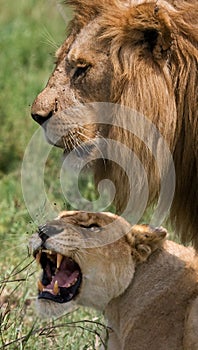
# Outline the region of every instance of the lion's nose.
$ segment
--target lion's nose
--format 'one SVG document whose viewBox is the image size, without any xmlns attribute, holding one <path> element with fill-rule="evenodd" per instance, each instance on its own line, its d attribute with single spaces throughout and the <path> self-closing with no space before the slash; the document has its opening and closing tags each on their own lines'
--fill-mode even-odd
<svg viewBox="0 0 198 350">
<path fill-rule="evenodd" d="M 32 117 L 38 124 L 43 125 L 47 120 L 53 116 L 53 114 L 57 112 L 58 108 L 58 104 L 56 96 L 56 90 L 55 92 L 53 88 L 49 88 L 48 86 L 42 91 L 41 91 L 34 101 L 32 105 L 31 112 Z"/>
</svg>

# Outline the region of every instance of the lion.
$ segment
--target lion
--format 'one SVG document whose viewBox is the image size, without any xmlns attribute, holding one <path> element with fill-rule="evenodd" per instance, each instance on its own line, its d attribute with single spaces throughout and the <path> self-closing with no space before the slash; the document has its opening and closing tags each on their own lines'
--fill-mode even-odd
<svg viewBox="0 0 198 350">
<path fill-rule="evenodd" d="M 160 191 L 161 181 L 168 176 L 170 164 L 163 152 L 164 148 L 158 137 L 154 137 L 149 127 L 140 123 L 135 126 L 135 131 L 141 130 L 144 139 L 149 139 L 150 147 L 137 135 L 130 131 L 134 126 L 134 118 L 126 119 L 116 107 L 109 116 L 107 124 L 99 118 L 93 103 L 107 103 L 128 108 L 142 115 L 156 127 L 172 154 L 176 176 L 174 196 L 170 210 L 170 216 L 174 228 L 184 244 L 191 242 L 198 250 L 198 178 L 197 174 L 198 160 L 198 110 L 197 105 L 198 73 L 198 0 L 130 0 L 125 1 L 107 0 L 66 0 L 67 5 L 71 5 L 74 10 L 74 17 L 68 28 L 68 36 L 56 53 L 56 66 L 45 88 L 37 97 L 32 106 L 32 116 L 44 129 L 48 141 L 63 149 L 65 156 L 74 149 L 77 159 L 92 160 L 98 146 L 98 138 L 112 140 L 124 144 L 136 154 L 147 174 L 149 191 L 148 206 L 156 201 Z M 125 170 L 129 165 L 129 157 L 121 152 L 119 157 L 125 166 L 120 166 L 108 156 L 108 142 L 106 142 L 107 151 L 103 157 L 95 157 L 95 161 L 91 162 L 97 184 L 103 179 L 110 179 L 114 184 L 116 189 L 115 202 L 117 214 L 123 213 L 129 200 L 130 184 Z M 134 202 L 142 192 L 143 181 L 137 181 L 134 188 L 137 192 Z M 154 155 L 155 153 L 162 162 L 163 170 L 160 174 Z M 166 190 L 167 194 L 164 203 L 170 198 L 170 194 Z"/>
<path fill-rule="evenodd" d="M 197 257 L 193 248 L 188 248 L 166 239 L 168 233 L 163 227 L 156 228 L 145 225 L 136 225 L 132 226 L 123 218 L 111 213 L 93 213 L 77 211 L 65 211 L 60 213 L 58 218 L 39 227 L 38 232 L 32 236 L 30 243 L 31 251 L 43 270 L 42 278 L 38 283 L 38 312 L 43 317 L 53 317 L 66 312 L 71 306 L 78 305 L 91 307 L 103 312 L 108 322 L 109 331 L 108 350 L 168 350 L 196 350 L 198 342 L 198 282 Z M 102 235 L 115 237 L 115 231 L 119 234 L 120 238 L 105 245 L 98 244 Z"/>
</svg>

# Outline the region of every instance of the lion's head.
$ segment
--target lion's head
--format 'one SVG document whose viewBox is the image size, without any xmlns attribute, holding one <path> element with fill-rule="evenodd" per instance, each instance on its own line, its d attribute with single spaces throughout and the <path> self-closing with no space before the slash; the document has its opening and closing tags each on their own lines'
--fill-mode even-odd
<svg viewBox="0 0 198 350">
<path fill-rule="evenodd" d="M 56 54 L 57 60 L 55 69 L 46 87 L 37 97 L 32 107 L 32 117 L 45 128 L 47 140 L 63 148 L 66 154 L 74 149 L 77 157 L 90 159 L 98 147 L 98 139 L 106 138 L 123 143 L 136 153 L 147 173 L 149 185 L 149 202 L 156 198 L 160 189 L 160 176 L 166 176 L 168 164 L 164 164 L 164 172 L 160 175 L 153 156 L 154 150 L 164 160 L 163 148 L 158 139 L 152 140 L 152 134 L 148 128 L 141 124 L 136 126 L 153 143 L 150 149 L 134 135 L 127 130 L 129 126 L 120 112 L 115 107 L 108 116 L 108 125 L 98 117 L 98 112 L 94 107 L 94 102 L 106 102 L 125 106 L 143 115 L 155 125 L 165 140 L 173 156 L 176 173 L 176 188 L 170 216 L 177 227 L 177 232 L 181 234 L 183 241 L 192 241 L 198 248 L 197 223 L 198 202 L 197 193 L 198 184 L 197 173 L 198 150 L 197 145 L 198 113 L 197 107 L 198 25 L 198 5 L 197 0 L 122 1 L 108 0 L 70 0 L 66 2 L 74 7 L 75 17 L 70 23 L 68 37 Z M 115 184 L 117 192 L 115 200 L 118 212 L 123 210 L 128 199 L 129 185 L 125 172 L 115 163 L 107 158 L 104 162 L 98 159 L 94 163 L 96 181 L 105 178 L 111 179 Z M 139 190 L 141 194 L 142 181 L 138 181 Z M 124 161 L 128 164 L 127 155 Z"/>
<path fill-rule="evenodd" d="M 110 301 L 122 294 L 127 288 L 132 281 L 136 265 L 146 260 L 154 251 L 162 246 L 166 235 L 166 230 L 159 228 L 154 229 L 146 225 L 136 225 L 132 227 L 122 218 L 110 213 L 99 213 L 77 212 L 61 212 L 58 218 L 41 226 L 36 234 L 32 236 L 30 244 L 31 249 L 36 259 L 41 265 L 43 272 L 41 280 L 38 283 L 38 312 L 43 316 L 55 316 L 64 312 L 69 308 L 67 307 L 75 304 L 93 307 L 99 310 L 104 310 Z M 104 245 L 98 244 L 102 235 L 115 237 L 115 231 L 120 238 L 109 244 Z"/>
</svg>

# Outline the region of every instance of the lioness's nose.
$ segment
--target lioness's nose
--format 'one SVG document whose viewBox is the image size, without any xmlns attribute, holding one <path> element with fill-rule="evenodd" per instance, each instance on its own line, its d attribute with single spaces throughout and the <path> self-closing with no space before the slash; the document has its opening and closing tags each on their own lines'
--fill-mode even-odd
<svg viewBox="0 0 198 350">
<path fill-rule="evenodd" d="M 51 89 L 47 87 L 36 97 L 36 98 L 32 105 L 31 112 L 32 117 L 35 121 L 41 125 L 45 122 L 50 118 L 52 117 L 57 108 L 57 102 L 55 92 Z"/>
<path fill-rule="evenodd" d="M 38 234 L 41 239 L 43 242 L 44 244 L 47 240 L 47 239 L 60 233 L 64 231 L 64 227 L 63 227 L 60 225 L 58 220 L 57 219 L 55 223 L 55 221 L 48 224 L 45 224 L 38 227 Z"/>
</svg>

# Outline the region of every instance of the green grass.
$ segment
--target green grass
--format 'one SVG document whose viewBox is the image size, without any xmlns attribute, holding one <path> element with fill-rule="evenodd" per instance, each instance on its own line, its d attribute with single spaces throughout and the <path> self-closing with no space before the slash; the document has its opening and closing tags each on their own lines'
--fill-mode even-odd
<svg viewBox="0 0 198 350">
<path fill-rule="evenodd" d="M 27 349 L 31 350 L 42 349 L 65 349 L 70 350 L 95 349 L 99 338 L 97 334 L 102 333 L 103 327 L 96 324 L 104 320 L 96 312 L 84 309 L 80 309 L 57 320 L 45 322 L 37 318 L 34 305 L 35 297 L 37 293 L 36 282 L 38 274 L 36 265 L 28 255 L 28 239 L 37 227 L 29 215 L 24 202 L 21 187 L 21 167 L 25 150 L 29 141 L 37 128 L 36 124 L 30 118 L 30 107 L 36 95 L 45 85 L 54 65 L 54 53 L 64 38 L 66 25 L 57 7 L 56 1 L 22 0 L 15 2 L 8 0 L 1 0 L 0 24 L 1 28 L 0 39 L 0 124 L 0 252 L 0 349 Z M 59 209 L 64 209 L 64 204 L 60 192 L 59 180 L 55 181 L 57 173 L 55 160 L 60 151 L 53 149 L 46 165 L 46 185 L 50 199 Z M 93 197 L 91 184 L 87 196 Z M 70 16 L 68 9 L 65 15 Z"/>
</svg>

